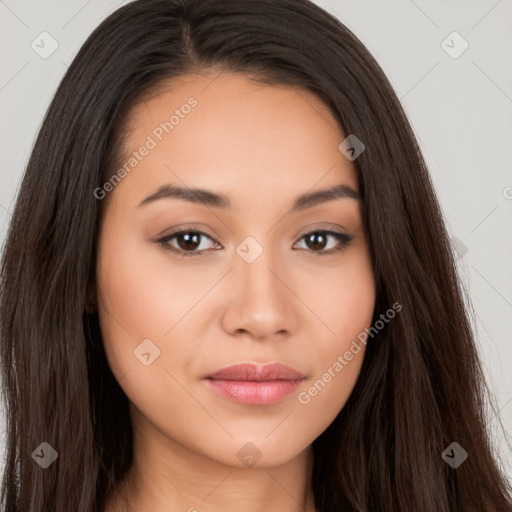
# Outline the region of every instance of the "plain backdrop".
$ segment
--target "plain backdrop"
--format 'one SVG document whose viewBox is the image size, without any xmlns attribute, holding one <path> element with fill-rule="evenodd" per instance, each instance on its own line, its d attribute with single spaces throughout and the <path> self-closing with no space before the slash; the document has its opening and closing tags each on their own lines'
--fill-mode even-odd
<svg viewBox="0 0 512 512">
<path fill-rule="evenodd" d="M 499 407 L 501 420 L 507 432 L 512 433 L 512 324 L 512 61 L 512 0 L 317 0 L 318 4 L 336 16 L 359 37 L 377 60 L 390 80 L 405 109 L 428 163 L 453 242 L 459 252 L 458 269 L 476 313 L 480 354 Z M 46 110 L 65 71 L 88 35 L 107 15 L 124 3 L 95 0 L 0 0 L 0 138 L 2 154 L 0 172 L 0 241 L 4 241 L 17 190 L 34 140 Z M 506 453 L 507 474 L 512 476 L 512 456 L 494 416 L 492 433 L 500 450 Z M 0 455 L 4 453 L 4 420 L 0 412 Z M 472 447 L 464 447 L 470 456 Z M 4 462 L 0 456 L 0 474 Z"/>
</svg>

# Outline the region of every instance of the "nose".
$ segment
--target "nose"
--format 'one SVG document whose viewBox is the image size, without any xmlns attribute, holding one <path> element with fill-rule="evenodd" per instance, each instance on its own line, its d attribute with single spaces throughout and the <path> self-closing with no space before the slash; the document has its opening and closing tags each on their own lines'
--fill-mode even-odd
<svg viewBox="0 0 512 512">
<path fill-rule="evenodd" d="M 276 260 L 270 257 L 270 251 L 265 251 L 251 264 L 236 255 L 234 267 L 229 280 L 226 284 L 228 298 L 223 314 L 222 322 L 225 331 L 232 335 L 239 336 L 248 335 L 259 340 L 287 337 L 297 325 L 297 308 L 300 302 L 293 293 L 294 284 L 292 274 L 281 266 L 277 266 Z"/>
</svg>

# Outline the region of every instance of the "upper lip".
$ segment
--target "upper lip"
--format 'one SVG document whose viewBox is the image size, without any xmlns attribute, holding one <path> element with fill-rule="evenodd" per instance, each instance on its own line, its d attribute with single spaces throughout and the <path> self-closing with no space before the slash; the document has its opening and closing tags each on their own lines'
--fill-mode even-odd
<svg viewBox="0 0 512 512">
<path fill-rule="evenodd" d="M 300 380 L 306 378 L 303 374 L 284 364 L 280 363 L 272 363 L 263 365 L 259 365 L 254 363 L 241 363 L 239 364 L 231 365 L 223 368 L 208 376 L 206 378 L 217 380 L 259 381 L 288 380 Z"/>
</svg>

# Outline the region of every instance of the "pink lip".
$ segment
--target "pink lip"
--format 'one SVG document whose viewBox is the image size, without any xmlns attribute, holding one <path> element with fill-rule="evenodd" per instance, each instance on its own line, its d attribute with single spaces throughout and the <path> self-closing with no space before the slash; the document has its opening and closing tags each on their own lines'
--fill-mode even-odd
<svg viewBox="0 0 512 512">
<path fill-rule="evenodd" d="M 301 382 L 305 379 L 304 375 L 288 366 L 278 363 L 274 363 L 261 366 L 254 364 L 237 364 L 222 369 L 207 377 L 205 381 L 210 388 L 221 395 L 237 402 L 252 405 L 269 405 L 280 401 L 294 391 Z"/>
</svg>

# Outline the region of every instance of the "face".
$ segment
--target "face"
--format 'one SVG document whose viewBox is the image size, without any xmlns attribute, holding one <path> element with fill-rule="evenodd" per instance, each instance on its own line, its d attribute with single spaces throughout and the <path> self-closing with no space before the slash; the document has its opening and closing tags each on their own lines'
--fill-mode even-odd
<svg viewBox="0 0 512 512">
<path fill-rule="evenodd" d="M 244 467 L 251 456 L 263 468 L 277 465 L 298 456 L 327 428 L 345 404 L 358 378 L 364 355 L 364 344 L 353 342 L 371 323 L 375 299 L 375 283 L 362 219 L 355 167 L 338 149 L 345 136 L 327 107 L 311 93 L 285 86 L 266 86 L 241 75 L 223 74 L 216 78 L 192 75 L 181 77 L 132 109 L 127 124 L 123 172 L 104 185 L 106 206 L 99 236 L 97 271 L 98 312 L 108 363 L 129 400 L 135 430 L 143 437 L 158 436 L 168 448 L 175 447 L 231 466 Z M 340 194 L 299 200 L 301 196 L 314 194 L 337 186 Z M 220 370 L 243 363 L 250 366 L 220 374 Z"/>
</svg>

